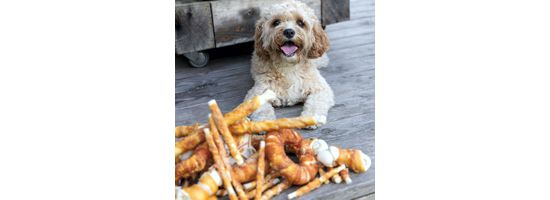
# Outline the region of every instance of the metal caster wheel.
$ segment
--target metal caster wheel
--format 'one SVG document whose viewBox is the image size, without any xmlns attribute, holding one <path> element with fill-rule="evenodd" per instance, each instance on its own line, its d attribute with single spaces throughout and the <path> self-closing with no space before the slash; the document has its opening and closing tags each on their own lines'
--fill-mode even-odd
<svg viewBox="0 0 550 200">
<path fill-rule="evenodd" d="M 188 60 L 191 66 L 196 68 L 200 68 L 205 67 L 208 63 L 209 59 L 209 55 L 207 53 L 203 52 L 192 52 L 190 53 L 185 53 L 183 54 Z"/>
</svg>

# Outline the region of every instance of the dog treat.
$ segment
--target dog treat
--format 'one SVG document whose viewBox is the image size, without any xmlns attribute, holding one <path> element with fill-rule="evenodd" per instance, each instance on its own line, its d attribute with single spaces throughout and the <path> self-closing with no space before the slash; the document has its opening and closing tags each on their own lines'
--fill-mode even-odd
<svg viewBox="0 0 550 200">
<path fill-rule="evenodd" d="M 293 184 L 286 180 L 276 185 L 272 188 L 266 191 L 265 192 L 261 197 L 261 200 L 266 200 L 270 199 L 274 196 L 279 194 L 286 189 L 287 189 Z"/>
<path fill-rule="evenodd" d="M 189 187 L 179 188 L 181 187 L 176 187 L 176 200 L 188 200 L 186 199 L 195 200 L 205 200 L 212 196 L 217 192 L 218 188 L 222 181 L 219 175 L 216 170 L 212 170 L 203 174 L 199 180 L 199 182 Z"/>
<path fill-rule="evenodd" d="M 258 161 L 258 166 L 256 178 L 256 184 L 257 188 L 256 193 L 255 200 L 259 200 L 261 197 L 263 183 L 264 179 L 265 163 L 265 141 L 263 141 L 260 143 L 260 147 Z"/>
<path fill-rule="evenodd" d="M 345 170 L 340 171 L 339 175 L 343 178 L 346 184 L 348 184 L 352 183 L 352 181 L 349 175 L 349 171 L 348 168 L 343 169 Z"/>
<path fill-rule="evenodd" d="M 204 135 L 201 130 L 201 132 L 197 131 L 192 134 L 180 140 L 175 143 L 175 154 L 176 160 L 178 160 L 178 156 L 181 154 L 193 149 L 205 141 Z"/>
<path fill-rule="evenodd" d="M 335 176 L 331 176 L 330 180 L 332 180 L 332 182 L 337 184 L 341 183 L 342 179 L 341 178 L 338 174 L 333 175 Z M 327 167 L 328 172 L 329 171 L 333 170 L 333 167 Z"/>
<path fill-rule="evenodd" d="M 177 138 L 187 136 L 195 132 L 200 131 L 204 128 L 204 125 L 202 125 L 202 126 L 197 123 L 196 124 L 188 126 L 176 126 L 175 129 L 175 137 Z"/>
<path fill-rule="evenodd" d="M 224 117 L 227 124 L 230 125 L 246 117 L 251 114 L 256 110 L 262 105 L 269 102 L 270 101 L 275 98 L 276 98 L 276 96 L 274 92 L 270 90 L 267 90 L 262 94 L 254 97 L 242 103 L 230 112 L 225 114 Z"/>
<path fill-rule="evenodd" d="M 278 130 L 282 129 L 303 128 L 326 122 L 326 118 L 314 117 L 297 117 L 295 118 L 282 118 L 274 120 L 269 120 L 257 122 L 246 120 L 242 120 L 237 123 L 233 124 L 229 126 L 229 130 L 234 134 L 255 133 L 262 132 L 266 132 Z"/>
<path fill-rule="evenodd" d="M 319 170 L 319 175 L 322 176 L 326 173 L 322 167 L 320 167 Z M 324 184 L 328 184 L 330 182 L 328 180 L 323 182 Z"/>
<path fill-rule="evenodd" d="M 237 164 L 242 165 L 244 162 L 242 157 L 237 147 L 233 137 L 231 133 L 228 128 L 220 109 L 219 108 L 215 100 L 212 100 L 208 102 L 209 106 L 212 114 L 211 115 L 219 131 L 224 138 L 224 140 L 229 148 L 231 154 L 234 159 L 236 160 Z"/>
<path fill-rule="evenodd" d="M 223 183 L 225 188 L 228 193 L 231 200 L 237 199 L 237 196 L 236 196 L 232 186 L 230 180 L 231 179 L 230 174 L 226 168 L 220 155 L 220 152 L 226 150 L 222 149 L 223 150 L 219 151 L 218 148 L 215 143 L 213 137 L 208 128 L 205 128 L 204 131 L 205 135 L 209 148 L 209 149 L 212 154 L 214 158 L 216 169 L 220 172 Z"/>
<path fill-rule="evenodd" d="M 345 167 L 346 166 L 342 165 L 329 171 L 327 173 L 320 177 L 310 182 L 306 185 L 293 192 L 288 195 L 288 199 L 292 199 L 298 197 L 299 197 L 317 188 L 325 181 L 332 176 L 336 175 L 337 174 L 345 168 Z"/>
<path fill-rule="evenodd" d="M 180 162 L 176 165 L 175 170 L 175 174 L 176 180 L 180 179 L 181 178 L 186 178 L 191 176 L 191 174 L 204 170 L 207 166 L 207 161 L 210 159 L 211 155 L 208 149 L 208 145 L 206 143 L 202 143 L 204 144 L 199 145 L 193 152 L 192 156 L 187 159 Z"/>
<path fill-rule="evenodd" d="M 266 137 L 266 156 L 268 159 L 273 170 L 280 172 L 288 182 L 294 185 L 302 185 L 312 180 L 318 172 L 318 166 L 313 151 L 310 146 L 311 140 L 303 140 L 299 134 L 293 130 L 289 129 L 280 129 L 282 130 L 269 132 Z M 286 155 L 285 147 L 296 154 L 300 161 L 300 165 L 295 163 Z"/>
<path fill-rule="evenodd" d="M 360 150 L 354 149 L 342 149 L 332 146 L 327 148 L 326 142 L 320 139 L 312 141 L 310 146 L 314 151 L 317 156 L 317 160 L 326 166 L 331 167 L 337 164 L 341 165 L 345 165 L 351 169 L 355 172 L 359 173 L 364 172 L 370 167 L 371 163 L 371 159 L 365 154 Z"/>
<path fill-rule="evenodd" d="M 265 181 L 265 182 L 261 188 L 262 189 L 261 192 L 263 192 L 268 189 L 275 185 L 277 185 L 280 181 L 280 179 L 278 178 L 274 178 L 272 179 L 265 179 L 268 181 Z M 247 197 L 250 199 L 256 198 L 255 197 L 257 190 L 257 188 L 256 188 L 248 192 L 247 193 Z"/>
</svg>

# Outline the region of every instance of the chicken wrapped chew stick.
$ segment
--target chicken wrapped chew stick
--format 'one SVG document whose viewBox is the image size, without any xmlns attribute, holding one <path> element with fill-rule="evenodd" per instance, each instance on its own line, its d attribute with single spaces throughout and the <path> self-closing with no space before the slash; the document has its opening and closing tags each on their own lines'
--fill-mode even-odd
<svg viewBox="0 0 550 200">
<path fill-rule="evenodd" d="M 282 118 L 274 120 L 270 120 L 255 122 L 253 121 L 243 120 L 230 126 L 229 125 L 229 130 L 234 134 L 256 133 L 261 132 L 266 132 L 278 130 L 283 129 L 287 129 L 304 128 L 318 124 L 322 124 L 326 123 L 326 117 L 298 117 L 294 118 Z"/>
<path fill-rule="evenodd" d="M 306 185 L 293 192 L 288 195 L 288 199 L 292 199 L 303 195 L 319 187 L 325 181 L 332 176 L 336 175 L 337 174 L 346 167 L 342 165 L 329 171 L 322 176 L 310 182 Z"/>
</svg>

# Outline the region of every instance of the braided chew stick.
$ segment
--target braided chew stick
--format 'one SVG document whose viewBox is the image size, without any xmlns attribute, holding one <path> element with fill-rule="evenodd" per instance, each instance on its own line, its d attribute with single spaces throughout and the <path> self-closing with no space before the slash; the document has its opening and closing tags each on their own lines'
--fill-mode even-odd
<svg viewBox="0 0 550 200">
<path fill-rule="evenodd" d="M 203 127 L 204 129 L 204 126 L 202 126 L 197 123 L 196 124 L 188 126 L 176 126 L 175 131 L 175 136 L 176 138 L 181 137 L 187 136 L 191 134 L 200 130 L 201 132 Z"/>
<path fill-rule="evenodd" d="M 243 189 L 241 184 L 240 183 L 235 177 L 231 175 L 232 169 L 231 165 L 229 164 L 229 160 L 227 155 L 225 149 L 224 145 L 215 126 L 214 125 L 214 120 L 209 115 L 209 122 L 213 131 L 212 130 L 212 135 L 218 149 L 223 164 L 234 188 L 237 193 L 239 199 L 244 199 L 246 198 L 246 194 Z"/>
<path fill-rule="evenodd" d="M 219 174 L 214 170 L 203 174 L 199 180 L 199 182 L 189 187 L 185 187 L 182 189 L 176 188 L 176 199 L 183 199 L 200 200 L 207 199 L 215 194 L 218 189 L 219 185 L 221 184 L 221 180 Z"/>
<path fill-rule="evenodd" d="M 263 183 L 264 179 L 265 163 L 265 141 L 261 141 L 260 145 L 258 161 L 258 166 L 256 178 L 256 183 L 257 189 L 256 191 L 255 200 L 259 200 L 261 197 Z"/>
<path fill-rule="evenodd" d="M 274 120 L 269 120 L 257 122 L 250 121 L 246 120 L 242 120 L 238 123 L 232 124 L 229 128 L 232 133 L 235 134 L 253 133 L 275 131 L 275 130 L 284 129 L 304 128 L 306 127 L 315 125 L 319 123 L 324 123 L 326 120 L 326 118 L 310 117 L 297 117 L 295 118 L 282 118 Z"/>
<path fill-rule="evenodd" d="M 194 133 L 180 140 L 175 143 L 175 155 L 177 161 L 177 157 L 183 153 L 193 149 L 205 141 L 204 134 L 201 132 L 195 131 Z"/>
<path fill-rule="evenodd" d="M 227 126 L 227 124 L 223 117 L 220 109 L 217 104 L 215 100 L 212 100 L 208 102 L 209 106 L 212 114 L 211 115 L 216 125 L 216 126 L 223 136 L 226 143 L 229 148 L 230 152 L 232 156 L 236 161 L 238 165 L 242 165 L 244 162 L 242 157 L 237 147 L 233 137 Z"/>
<path fill-rule="evenodd" d="M 310 140 L 303 140 L 299 134 L 293 130 L 289 129 L 282 129 L 278 131 L 269 132 L 266 137 L 266 156 L 273 170 L 280 172 L 282 176 L 284 176 L 287 181 L 295 185 L 301 185 L 305 184 L 313 179 L 317 173 L 318 167 L 312 148 L 310 146 Z M 300 161 L 299 165 L 295 163 L 286 155 L 285 147 L 296 154 Z"/>
<path fill-rule="evenodd" d="M 205 135 L 209 148 L 209 149 L 212 154 L 214 158 L 216 169 L 220 172 L 223 183 L 225 188 L 228 193 L 231 200 L 237 199 L 237 198 L 234 191 L 230 181 L 231 178 L 229 173 L 225 167 L 225 166 L 221 157 L 220 156 L 220 152 L 214 141 L 213 137 L 208 128 L 205 128 L 204 131 Z M 224 149 L 221 150 L 224 151 Z"/>
<path fill-rule="evenodd" d="M 317 188 L 325 181 L 332 176 L 336 175 L 337 174 L 346 167 L 342 165 L 329 171 L 327 173 L 320 177 L 310 182 L 306 185 L 293 192 L 288 195 L 288 199 L 292 199 L 303 195 Z"/>
<path fill-rule="evenodd" d="M 199 145 L 193 152 L 192 156 L 185 160 L 178 163 L 175 168 L 175 175 L 176 181 L 177 179 L 190 177 L 193 173 L 201 171 L 206 168 L 207 161 L 210 159 L 211 155 L 208 149 L 208 145 L 206 143 L 202 143 L 204 144 Z"/>
<path fill-rule="evenodd" d="M 272 188 L 268 190 L 262 195 L 261 200 L 266 200 L 270 199 L 274 196 L 279 194 L 283 191 L 291 186 L 292 184 L 286 180 L 278 184 Z"/>
</svg>

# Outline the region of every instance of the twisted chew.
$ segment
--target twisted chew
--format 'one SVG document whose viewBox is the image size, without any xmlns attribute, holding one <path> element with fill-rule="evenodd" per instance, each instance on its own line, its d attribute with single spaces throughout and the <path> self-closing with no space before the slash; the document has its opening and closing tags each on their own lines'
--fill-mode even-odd
<svg viewBox="0 0 550 200">
<path fill-rule="evenodd" d="M 186 187 L 182 189 L 178 187 L 176 189 L 176 200 L 205 200 L 214 195 L 218 189 L 219 185 L 221 185 L 221 180 L 219 175 L 214 169 L 202 175 L 198 183 L 193 185 L 189 187 Z"/>
<path fill-rule="evenodd" d="M 266 155 L 270 163 L 270 165 L 275 171 L 279 171 L 286 179 L 290 183 L 296 185 L 302 185 L 314 178 L 318 171 L 318 167 L 313 151 L 310 147 L 310 140 L 303 140 L 299 134 L 293 130 L 289 129 L 282 129 L 278 131 L 269 132 L 266 137 Z M 297 155 L 300 161 L 299 165 L 295 163 L 289 158 L 287 156 L 285 152 L 285 146 Z"/>
<path fill-rule="evenodd" d="M 288 188 L 292 185 L 288 180 L 286 180 L 278 184 L 272 188 L 268 190 L 262 195 L 261 200 L 266 200 L 270 199 L 274 196 L 279 194 L 283 191 Z"/>
<path fill-rule="evenodd" d="M 193 149 L 205 141 L 204 135 L 201 130 L 200 132 L 196 130 L 194 133 L 180 140 L 175 143 L 175 156 L 177 161 L 178 159 L 177 157 L 181 154 Z"/>
<path fill-rule="evenodd" d="M 276 96 L 274 92 L 270 90 L 267 90 L 262 94 L 254 97 L 250 99 L 245 101 L 235 108 L 233 111 L 226 114 L 224 116 L 225 119 L 227 124 L 232 124 L 246 117 L 251 114 L 256 110 L 262 105 L 270 101 L 275 98 L 276 98 Z"/>
<path fill-rule="evenodd" d="M 352 183 L 352 181 L 349 175 L 349 171 L 348 168 L 343 169 L 345 170 L 340 171 L 339 175 L 343 178 L 346 184 L 348 184 Z"/>
<path fill-rule="evenodd" d="M 327 118 L 315 117 L 297 117 L 295 118 L 282 118 L 274 120 L 269 120 L 257 122 L 246 120 L 242 120 L 238 123 L 233 124 L 229 126 L 229 130 L 234 134 L 254 133 L 263 132 L 267 132 L 282 129 L 304 128 L 306 127 L 315 125 L 319 123 L 325 123 Z"/>
<path fill-rule="evenodd" d="M 242 157 L 239 151 L 232 135 L 227 126 L 227 124 L 222 115 L 221 111 L 218 106 L 215 100 L 212 100 L 208 102 L 209 106 L 212 114 L 211 115 L 216 125 L 216 126 L 223 136 L 226 143 L 229 148 L 231 154 L 234 159 L 236 160 L 237 164 L 242 165 L 244 162 Z"/>
<path fill-rule="evenodd" d="M 346 167 L 342 165 L 329 171 L 327 173 L 320 177 L 310 182 L 306 185 L 293 192 L 288 195 L 288 199 L 292 199 L 303 195 L 317 188 L 325 181 L 332 176 L 336 175 L 337 174 Z"/>
<path fill-rule="evenodd" d="M 176 180 L 180 179 L 181 178 L 185 178 L 190 177 L 193 173 L 201 171 L 207 167 L 207 161 L 210 159 L 211 155 L 208 149 L 208 145 L 206 143 L 202 143 L 204 144 L 199 145 L 193 152 L 192 156 L 187 159 L 180 162 L 176 165 L 175 170 L 175 176 Z"/>
<path fill-rule="evenodd" d="M 256 184 L 257 188 L 255 198 L 255 200 L 259 200 L 261 197 L 263 183 L 264 179 L 265 163 L 265 141 L 261 141 L 260 145 L 258 161 L 258 165 L 256 179 Z"/>
<path fill-rule="evenodd" d="M 197 122 L 196 124 L 188 126 L 176 126 L 175 129 L 175 136 L 176 138 L 181 137 L 183 137 L 191 134 L 200 130 L 203 130 L 201 129 L 205 127 L 204 126 L 200 126 Z"/>
<path fill-rule="evenodd" d="M 209 147 L 209 149 L 212 154 L 214 158 L 216 169 L 220 172 L 223 183 L 225 188 L 228 193 L 231 200 L 233 200 L 237 199 L 237 197 L 230 182 L 230 175 L 225 166 L 215 143 L 213 137 L 208 128 L 204 129 L 205 136 Z"/>
</svg>

